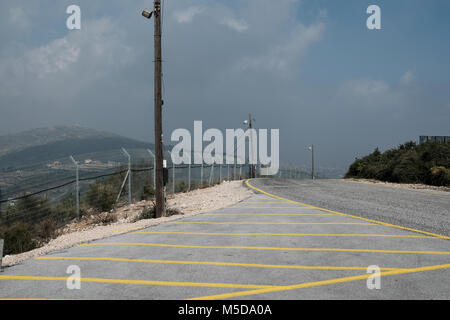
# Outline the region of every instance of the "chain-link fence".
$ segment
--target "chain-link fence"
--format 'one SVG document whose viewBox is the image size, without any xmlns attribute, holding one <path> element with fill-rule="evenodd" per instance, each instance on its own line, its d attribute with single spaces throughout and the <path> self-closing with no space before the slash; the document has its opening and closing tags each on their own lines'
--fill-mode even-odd
<svg viewBox="0 0 450 320">
<path fill-rule="evenodd" d="M 140 201 L 153 199 L 155 191 L 155 169 L 153 152 L 145 149 L 124 149 L 113 151 L 85 154 L 68 157 L 47 163 L 42 163 L 27 167 L 0 169 L 0 238 L 7 239 L 8 245 L 5 254 L 17 253 L 33 249 L 46 242 L 54 236 L 53 231 L 78 218 L 108 212 L 123 206 Z M 250 177 L 250 165 L 229 164 L 199 165 L 175 165 L 167 163 L 168 179 L 165 188 L 167 196 L 178 193 L 215 185 L 223 181 L 240 180 Z M 282 168 L 276 177 L 287 178 L 307 178 L 310 174 L 299 169 Z M 255 165 L 257 178 L 261 169 L 259 165 Z M 168 154 L 164 155 L 169 159 Z"/>
<path fill-rule="evenodd" d="M 154 173 L 155 175 L 153 153 L 143 149 L 132 149 L 104 152 L 100 155 L 92 154 L 80 155 L 30 167 L 0 171 L 0 227 L 18 222 L 38 224 L 45 220 L 51 220 L 53 224 L 60 225 L 85 214 L 91 209 L 100 212 L 109 211 L 116 207 L 139 201 L 153 198 L 155 185 Z M 211 186 L 225 180 L 237 180 L 249 177 L 249 165 L 175 165 L 168 163 L 168 170 L 169 174 L 166 189 L 167 195 Z"/>
</svg>

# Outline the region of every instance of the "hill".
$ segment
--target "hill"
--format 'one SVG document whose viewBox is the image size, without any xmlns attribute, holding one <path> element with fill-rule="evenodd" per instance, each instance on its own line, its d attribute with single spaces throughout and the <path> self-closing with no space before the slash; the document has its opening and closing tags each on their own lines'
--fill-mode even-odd
<svg viewBox="0 0 450 320">
<path fill-rule="evenodd" d="M 0 136 L 0 168 L 9 170 L 19 168 L 43 164 L 63 158 L 67 158 L 71 155 L 91 154 L 96 153 L 97 160 L 102 160 L 102 153 L 113 150 L 118 150 L 122 147 L 133 149 L 141 149 L 149 148 L 153 149 L 154 145 L 114 134 L 83 127 L 79 126 L 62 126 L 46 128 L 35 129 L 19 133 L 14 135 Z"/>
<path fill-rule="evenodd" d="M 350 167 L 344 178 L 359 178 L 372 179 L 389 182 L 404 183 L 419 183 L 438 186 L 450 186 L 450 143 L 429 142 L 418 145 L 414 142 L 408 142 L 401 145 L 397 148 L 391 149 L 381 154 L 378 148 L 371 154 L 361 159 L 357 159 Z"/>
</svg>

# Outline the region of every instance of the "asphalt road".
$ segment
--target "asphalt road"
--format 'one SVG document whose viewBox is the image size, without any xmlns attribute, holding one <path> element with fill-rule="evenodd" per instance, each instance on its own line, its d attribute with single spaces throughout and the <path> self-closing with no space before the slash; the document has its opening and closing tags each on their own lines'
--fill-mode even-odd
<svg viewBox="0 0 450 320">
<path fill-rule="evenodd" d="M 429 214 L 427 210 L 420 211 L 426 198 L 426 208 L 436 208 L 436 216 L 442 215 L 441 225 L 448 216 L 448 196 L 404 191 L 391 196 L 391 190 L 387 192 L 389 201 L 379 197 L 384 191 L 372 186 L 364 186 L 334 181 L 295 181 L 266 179 L 250 181 L 256 194 L 245 201 L 223 209 L 130 233 L 88 243 L 58 252 L 5 269 L 0 274 L 0 298 L 15 299 L 287 299 L 450 299 L 450 244 L 446 227 L 419 217 Z M 408 222 L 408 212 L 416 210 L 410 221 L 411 226 L 425 226 L 427 230 L 413 230 L 391 225 L 396 217 L 392 208 L 401 211 L 402 203 L 410 203 L 403 219 Z M 67 283 L 69 266 L 80 270 L 80 289 L 69 289 Z M 376 283 L 367 272 L 369 265 L 380 268 L 379 289 L 368 289 L 368 283 Z M 341 196 L 328 190 L 339 188 L 349 189 Z M 359 193 L 366 193 L 367 199 L 350 200 Z M 382 219 L 392 216 L 389 225 Z M 431 232 L 433 228 L 442 232 L 438 234 Z M 371 220 L 378 218 L 386 223 Z M 355 215 L 367 217 L 362 219 Z"/>
</svg>

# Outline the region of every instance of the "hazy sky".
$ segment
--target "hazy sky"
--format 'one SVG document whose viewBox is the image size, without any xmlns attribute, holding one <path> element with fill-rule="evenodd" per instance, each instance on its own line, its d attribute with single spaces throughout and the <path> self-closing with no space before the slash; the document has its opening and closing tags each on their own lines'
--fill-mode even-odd
<svg viewBox="0 0 450 320">
<path fill-rule="evenodd" d="M 257 128 L 280 128 L 281 163 L 309 164 L 310 155 L 306 146 L 315 143 L 319 165 L 345 167 L 356 157 L 369 153 L 377 146 L 384 150 L 410 140 L 417 140 L 419 135 L 450 135 L 450 119 L 450 2 L 446 0 L 369 0 L 164 0 L 163 43 L 164 69 L 164 130 L 166 142 L 175 128 L 193 129 L 193 120 L 203 120 L 204 128 L 239 128 L 250 111 L 255 118 Z M 12 133 L 32 128 L 59 125 L 77 124 L 113 132 L 145 141 L 153 141 L 153 22 L 140 17 L 142 9 L 152 7 L 153 0 L 70 0 L 3 0 L 0 4 L 0 134 Z M 366 26 L 366 8 L 372 4 L 380 5 L 382 14 L 382 30 L 368 30 Z M 69 31 L 66 26 L 66 8 L 72 4 L 80 5 L 82 15 L 81 30 Z"/>
</svg>

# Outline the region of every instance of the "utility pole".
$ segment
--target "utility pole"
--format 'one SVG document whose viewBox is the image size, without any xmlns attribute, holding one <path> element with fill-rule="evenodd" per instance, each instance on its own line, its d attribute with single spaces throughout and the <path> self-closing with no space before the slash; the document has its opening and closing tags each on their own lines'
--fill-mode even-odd
<svg viewBox="0 0 450 320">
<path fill-rule="evenodd" d="M 153 11 L 143 10 L 142 15 L 149 20 L 154 14 L 154 94 L 154 110 L 155 128 L 155 156 L 156 172 L 155 187 L 156 209 L 156 217 L 160 217 L 165 216 L 165 200 L 164 191 L 163 168 L 163 163 L 162 118 L 162 107 L 163 103 L 162 96 L 162 67 L 161 32 L 161 0 L 154 0 L 154 7 Z"/>
</svg>

